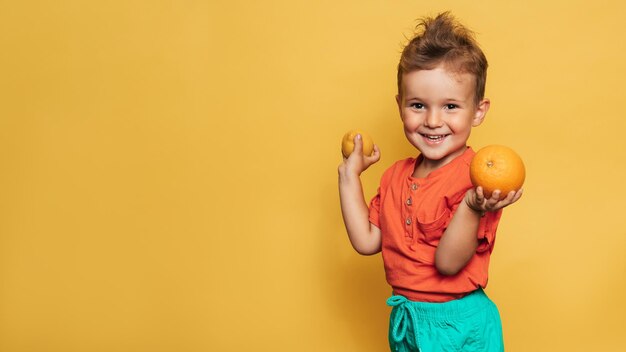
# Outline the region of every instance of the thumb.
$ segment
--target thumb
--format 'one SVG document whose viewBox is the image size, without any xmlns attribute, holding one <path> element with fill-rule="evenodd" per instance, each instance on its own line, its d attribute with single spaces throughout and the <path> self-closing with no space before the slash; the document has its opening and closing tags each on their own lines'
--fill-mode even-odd
<svg viewBox="0 0 626 352">
<path fill-rule="evenodd" d="M 357 153 L 357 155 L 362 155 L 362 138 L 361 134 L 357 134 L 354 138 L 354 153 Z"/>
</svg>

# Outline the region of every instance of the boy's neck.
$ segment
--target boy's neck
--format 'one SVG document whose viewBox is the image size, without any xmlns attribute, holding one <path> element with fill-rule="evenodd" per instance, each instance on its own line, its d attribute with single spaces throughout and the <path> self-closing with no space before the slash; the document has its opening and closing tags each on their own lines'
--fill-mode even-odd
<svg viewBox="0 0 626 352">
<path fill-rule="evenodd" d="M 412 177 L 417 178 L 426 178 L 430 173 L 438 168 L 439 167 L 433 167 L 425 166 L 424 160 L 423 160 L 418 164 L 416 165 Z"/>
</svg>

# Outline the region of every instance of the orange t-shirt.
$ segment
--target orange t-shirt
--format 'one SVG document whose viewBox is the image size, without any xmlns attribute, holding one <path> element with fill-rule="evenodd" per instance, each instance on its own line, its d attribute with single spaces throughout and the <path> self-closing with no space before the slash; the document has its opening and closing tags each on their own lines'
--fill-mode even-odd
<svg viewBox="0 0 626 352">
<path fill-rule="evenodd" d="M 421 161 L 421 157 L 401 160 L 392 165 L 383 175 L 377 195 L 371 200 L 369 212 L 369 221 L 382 230 L 382 253 L 387 281 L 392 287 L 395 294 L 404 296 L 413 301 L 434 302 L 443 302 L 462 297 L 468 293 L 487 285 L 489 260 L 494 245 L 497 226 L 501 215 L 501 210 L 497 212 L 488 212 L 481 220 L 477 235 L 479 245 L 475 254 L 465 267 L 457 275 L 445 276 L 440 274 L 434 264 L 435 252 L 440 239 L 452 218 L 455 211 L 469 189 L 473 187 L 469 175 L 469 165 L 475 153 L 469 146 L 464 153 L 447 164 L 431 173 L 425 178 L 416 178 L 412 177 L 416 164 Z"/>
</svg>

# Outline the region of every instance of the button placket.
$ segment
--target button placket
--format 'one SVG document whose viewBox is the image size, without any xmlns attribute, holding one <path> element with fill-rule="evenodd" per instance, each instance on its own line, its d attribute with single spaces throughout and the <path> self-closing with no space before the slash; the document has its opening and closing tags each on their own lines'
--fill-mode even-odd
<svg viewBox="0 0 626 352">
<path fill-rule="evenodd" d="M 404 210 L 405 208 L 405 229 L 406 237 L 412 239 L 414 230 L 413 227 L 414 222 L 413 220 L 414 214 L 414 210 L 412 206 L 413 204 L 413 199 L 415 192 L 418 188 L 418 184 L 411 182 L 408 189 L 408 192 L 405 193 L 405 199 L 404 201 L 405 205 Z"/>
</svg>

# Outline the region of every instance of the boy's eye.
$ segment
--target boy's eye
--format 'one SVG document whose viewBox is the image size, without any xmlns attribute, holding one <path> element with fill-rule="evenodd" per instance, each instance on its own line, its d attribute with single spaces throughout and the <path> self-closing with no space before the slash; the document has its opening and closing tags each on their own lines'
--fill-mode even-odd
<svg viewBox="0 0 626 352">
<path fill-rule="evenodd" d="M 412 103 L 411 106 L 412 108 L 419 109 L 423 109 L 424 107 L 425 106 L 421 103 Z"/>
<path fill-rule="evenodd" d="M 446 109 L 451 110 L 456 109 L 457 107 L 457 105 L 453 104 L 447 104 L 446 107 Z"/>
</svg>

